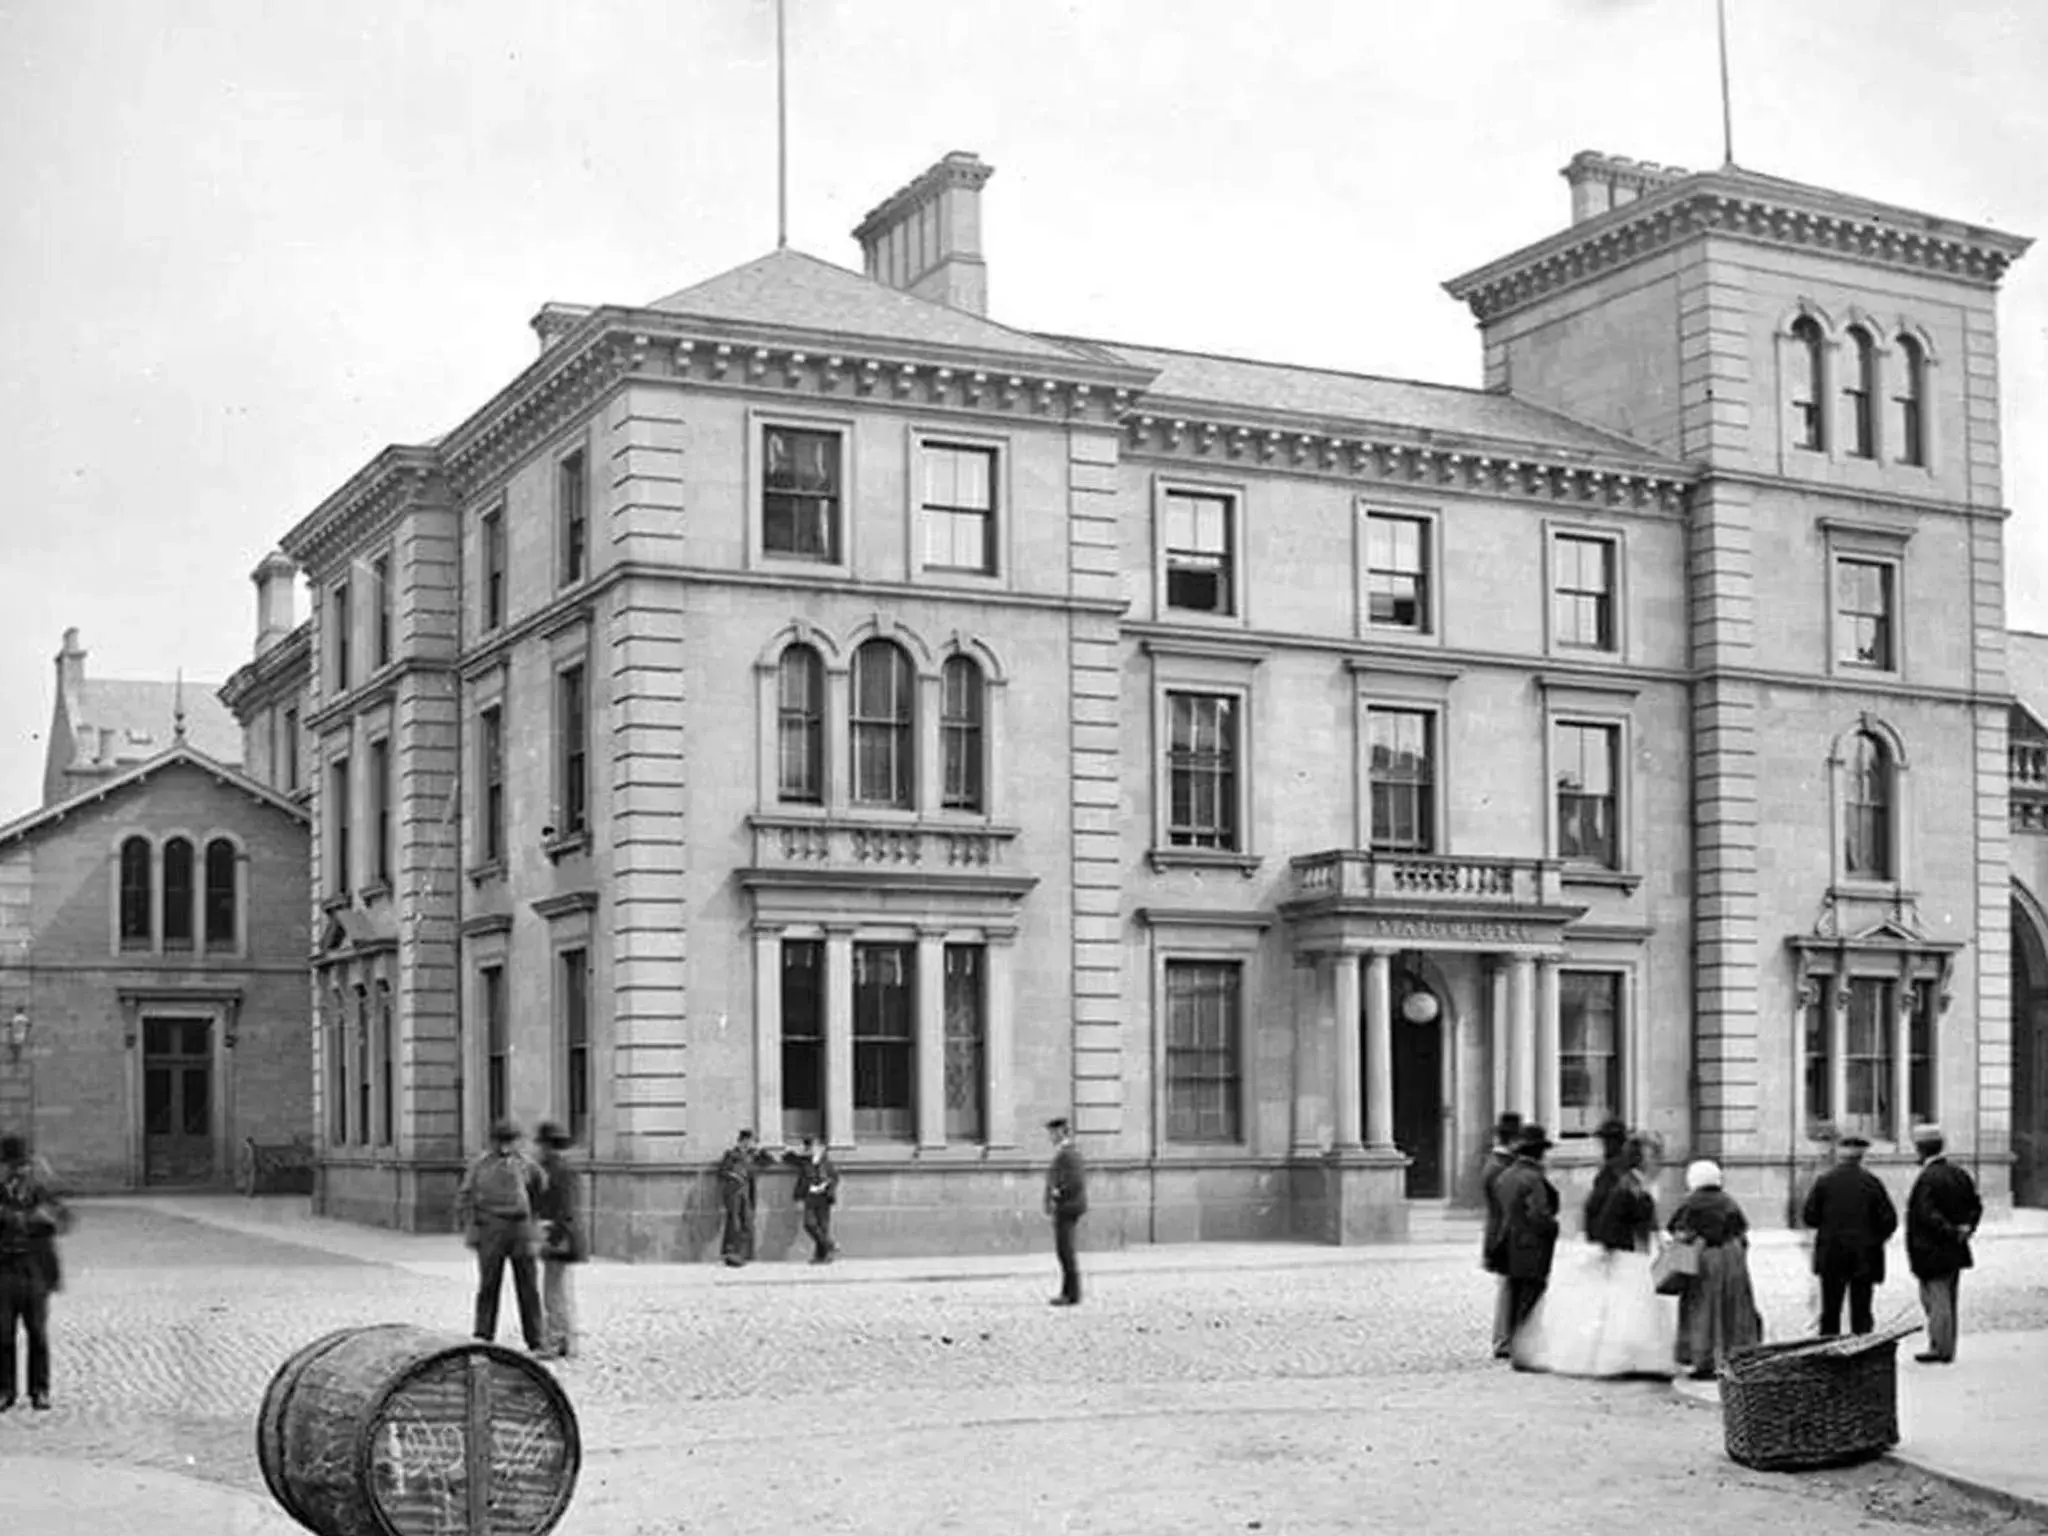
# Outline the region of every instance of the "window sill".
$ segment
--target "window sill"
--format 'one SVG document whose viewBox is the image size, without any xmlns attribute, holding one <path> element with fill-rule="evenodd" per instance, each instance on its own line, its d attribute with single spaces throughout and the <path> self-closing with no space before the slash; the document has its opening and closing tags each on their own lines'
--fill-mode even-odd
<svg viewBox="0 0 2048 1536">
<path fill-rule="evenodd" d="M 762 548 L 756 552 L 754 567 L 761 570 L 843 578 L 850 578 L 852 574 L 850 562 L 844 559 L 805 555 Z"/>
<path fill-rule="evenodd" d="M 366 905 L 375 901 L 389 898 L 391 894 L 391 886 L 388 881 L 380 879 L 370 883 L 363 887 L 360 894 Z"/>
<path fill-rule="evenodd" d="M 547 839 L 543 842 L 543 850 L 551 862 L 558 862 L 565 857 L 586 852 L 590 841 L 587 829 L 581 829 Z"/>
<path fill-rule="evenodd" d="M 1168 604 L 1162 604 L 1159 611 L 1159 621 L 1163 623 L 1176 623 L 1239 629 L 1248 628 L 1246 618 L 1240 613 L 1216 610 L 1178 607 Z"/>
<path fill-rule="evenodd" d="M 1638 873 L 1603 868 L 1565 866 L 1560 875 L 1561 883 L 1566 886 L 1600 887 L 1618 890 L 1626 894 L 1633 894 L 1640 886 L 1644 877 Z"/>
<path fill-rule="evenodd" d="M 321 910 L 330 914 L 347 909 L 353 905 L 353 899 L 350 892 L 344 890 L 330 894 L 322 899 Z"/>
<path fill-rule="evenodd" d="M 1369 640 L 1402 644 L 1441 645 L 1443 636 L 1431 626 L 1418 626 L 1368 621 L 1361 630 L 1361 637 Z"/>
<path fill-rule="evenodd" d="M 492 859 L 471 867 L 466 872 L 467 877 L 473 885 L 479 886 L 491 880 L 502 880 L 505 875 L 505 863 L 500 859 Z"/>
<path fill-rule="evenodd" d="M 1828 895 L 1831 900 L 1915 904 L 1919 899 L 1916 891 L 1904 887 L 1895 880 L 1873 877 L 1869 878 L 1846 876 L 1836 880 L 1829 888 Z"/>
<path fill-rule="evenodd" d="M 1156 846 L 1150 850 L 1148 857 L 1152 868 L 1157 871 L 1179 868 L 1196 869 L 1232 869 L 1249 879 L 1263 863 L 1261 856 L 1229 851 Z"/>
</svg>

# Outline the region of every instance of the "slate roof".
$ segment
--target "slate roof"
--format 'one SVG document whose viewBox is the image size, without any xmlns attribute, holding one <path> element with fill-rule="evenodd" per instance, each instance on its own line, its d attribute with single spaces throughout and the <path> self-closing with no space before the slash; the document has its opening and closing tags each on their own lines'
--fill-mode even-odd
<svg viewBox="0 0 2048 1536">
<path fill-rule="evenodd" d="M 2048 730 L 2048 635 L 2014 630 L 2007 634 L 2007 670 L 2009 687 L 2022 706 L 2033 715 L 2037 724 Z"/>
<path fill-rule="evenodd" d="M 652 310 L 744 323 L 755 323 L 1070 362 L 1100 360 L 1060 342 L 1003 326 L 977 315 L 914 296 L 804 253 L 784 248 L 650 304 Z"/>
<path fill-rule="evenodd" d="M 1406 429 L 1664 463 L 1664 455 L 1636 441 L 1499 392 L 1109 342 L 1090 343 L 1160 374 L 1146 392 L 1152 399 L 1174 399 L 1357 422 L 1381 423 Z"/>
<path fill-rule="evenodd" d="M 0 825 L 0 846 L 57 823 L 79 808 L 117 795 L 175 765 L 191 766 L 305 824 L 311 823 L 308 808 L 247 776 L 238 767 L 212 758 L 189 745 L 175 746 L 62 800 Z"/>
<path fill-rule="evenodd" d="M 172 682 L 86 678 L 69 709 L 69 724 L 79 749 L 77 762 L 103 761 L 123 765 L 146 761 L 175 744 L 175 715 L 182 690 L 187 743 L 211 759 L 230 766 L 241 766 L 244 742 L 240 725 L 217 697 L 217 684 L 187 680 L 182 686 Z"/>
</svg>

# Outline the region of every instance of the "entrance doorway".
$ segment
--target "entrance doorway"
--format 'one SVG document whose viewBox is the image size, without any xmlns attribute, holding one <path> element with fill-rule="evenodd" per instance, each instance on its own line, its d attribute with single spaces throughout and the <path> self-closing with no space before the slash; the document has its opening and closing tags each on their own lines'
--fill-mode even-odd
<svg viewBox="0 0 2048 1536">
<path fill-rule="evenodd" d="M 1420 977 L 1403 972 L 1396 975 L 1392 1001 L 1393 1137 L 1398 1149 L 1411 1160 L 1406 1173 L 1406 1197 L 1413 1199 L 1442 1198 L 1445 1193 L 1443 1064 L 1443 1002 Z"/>
<path fill-rule="evenodd" d="M 2048 940 L 2029 902 L 2015 899 L 2011 909 L 2011 1095 L 2012 1199 L 2016 1206 L 2048 1206 L 2048 1030 Z"/>
<path fill-rule="evenodd" d="M 158 1186 L 211 1184 L 216 1173 L 213 1128 L 214 1067 L 211 1045 L 212 1023 L 205 1019 L 147 1018 L 143 1020 L 144 1062 L 144 1184 Z"/>
</svg>

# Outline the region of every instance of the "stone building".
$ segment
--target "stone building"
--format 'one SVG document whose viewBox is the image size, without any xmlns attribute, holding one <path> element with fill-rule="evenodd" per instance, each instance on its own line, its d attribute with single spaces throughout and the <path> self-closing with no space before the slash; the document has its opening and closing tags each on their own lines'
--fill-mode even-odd
<svg viewBox="0 0 2048 1536">
<path fill-rule="evenodd" d="M 1903 1178 L 1909 1121 L 1937 1115 L 1994 1200 L 2048 1195 L 2010 1150 L 2041 1132 L 2042 1094 L 2014 1101 L 2014 1026 L 2038 1063 L 2043 1027 L 2014 997 L 2013 924 L 2040 916 L 2014 868 L 2038 846 L 2010 778 L 2027 770 L 2006 674 L 1994 294 L 2023 240 L 1731 167 L 1695 175 L 1587 153 L 1571 162 L 1569 227 L 1447 285 L 1479 318 L 1486 388 L 1464 389 L 1014 330 L 989 317 L 978 204 L 991 168 L 955 153 L 881 204 L 859 228 L 865 275 L 785 250 L 642 307 L 545 305 L 536 361 L 443 439 L 384 450 L 283 538 L 316 593 L 299 723 L 314 814 L 321 1204 L 333 1214 L 416 1226 L 442 1223 L 462 1158 L 497 1114 L 567 1121 L 581 1144 L 599 1252 L 699 1256 L 716 1238 L 708 1165 L 742 1124 L 775 1141 L 822 1131 L 846 1172 L 848 1246 L 867 1252 L 990 1248 L 1035 1240 L 1042 1119 L 1071 1113 L 1094 1167 L 1091 1241 L 1397 1235 L 1427 1203 L 1465 1199 L 1492 1116 L 1509 1107 L 1556 1127 L 1567 1181 L 1589 1175 L 1594 1127 L 1611 1112 L 1660 1132 L 1672 1157 L 1715 1154 L 1738 1195 L 1780 1209 L 1824 1120 L 1870 1134 L 1877 1168 Z M 770 1202 L 771 1251 L 794 1224 Z"/>
<path fill-rule="evenodd" d="M 214 760 L 232 768 L 241 765 L 241 732 L 209 683 L 89 678 L 78 629 L 66 629 L 56 663 L 56 683 L 50 730 L 47 737 L 42 805 L 53 806 L 155 757 L 172 745 L 175 736 Z"/>
<path fill-rule="evenodd" d="M 312 1036 L 305 987 L 307 812 L 196 748 L 173 725 L 156 754 L 0 828 L 0 1020 L 27 1023 L 25 1050 L 0 1047 L 0 1128 L 25 1130 L 71 1188 L 88 1191 L 223 1185 L 235 1179 L 243 1141 L 287 1142 L 309 1123 L 312 1086 L 305 1068 Z"/>
</svg>

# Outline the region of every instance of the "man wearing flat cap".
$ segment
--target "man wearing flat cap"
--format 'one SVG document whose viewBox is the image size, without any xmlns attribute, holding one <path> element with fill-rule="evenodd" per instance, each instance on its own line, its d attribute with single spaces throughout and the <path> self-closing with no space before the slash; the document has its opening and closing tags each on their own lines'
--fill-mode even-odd
<svg viewBox="0 0 2048 1536">
<path fill-rule="evenodd" d="M 478 1259 L 479 1279 L 475 1303 L 474 1336 L 483 1341 L 495 1339 L 504 1269 L 511 1268 L 523 1336 L 530 1351 L 546 1355 L 536 1271 L 534 1209 L 544 1189 L 544 1176 L 537 1165 L 520 1151 L 521 1129 L 509 1120 L 498 1120 L 491 1129 L 491 1148 L 472 1161 L 457 1192 L 457 1219 Z"/>
<path fill-rule="evenodd" d="M 1928 1348 L 1914 1357 L 1923 1363 L 1952 1363 L 1955 1359 L 1958 1325 L 1958 1289 L 1961 1270 L 1974 1266 L 1970 1240 L 1982 1218 L 1982 1203 L 1971 1175 L 1944 1157 L 1945 1140 L 1940 1126 L 1925 1123 L 1914 1128 L 1913 1138 L 1922 1168 L 1909 1194 L 1906 1218 L 1906 1243 L 1909 1265 L 1918 1282 L 1928 1330 Z"/>
<path fill-rule="evenodd" d="M 1873 1288 L 1885 1280 L 1885 1247 L 1898 1226 L 1897 1211 L 1884 1184 L 1862 1164 L 1870 1142 L 1860 1134 L 1847 1134 L 1837 1141 L 1838 1160 L 1815 1181 L 1804 1204 L 1802 1222 L 1815 1230 L 1812 1263 L 1821 1287 L 1820 1335 L 1839 1335 L 1844 1298 L 1848 1301 L 1851 1331 L 1860 1335 L 1874 1331 Z"/>
<path fill-rule="evenodd" d="M 1054 1223 L 1056 1253 L 1061 1273 L 1061 1291 L 1051 1300 L 1055 1306 L 1075 1306 L 1081 1302 L 1081 1281 L 1075 1247 L 1075 1228 L 1087 1209 L 1086 1176 L 1080 1153 L 1074 1145 L 1071 1127 L 1065 1117 L 1048 1120 L 1046 1130 L 1055 1149 L 1047 1174 L 1044 1198 L 1045 1210 Z"/>
</svg>

